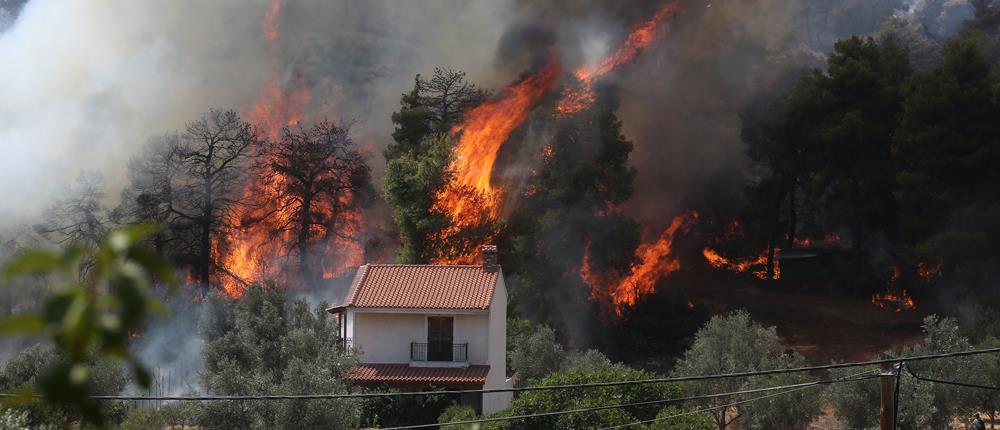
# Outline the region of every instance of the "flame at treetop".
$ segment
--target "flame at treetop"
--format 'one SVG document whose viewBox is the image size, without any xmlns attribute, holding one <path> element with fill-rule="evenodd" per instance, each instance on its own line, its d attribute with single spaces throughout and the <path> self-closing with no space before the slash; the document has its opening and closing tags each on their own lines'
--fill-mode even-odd
<svg viewBox="0 0 1000 430">
<path fill-rule="evenodd" d="M 563 91 L 561 100 L 556 107 L 556 113 L 564 115 L 575 114 L 587 108 L 594 102 L 595 96 L 592 87 L 595 80 L 622 65 L 629 62 L 653 41 L 661 28 L 664 20 L 669 15 L 675 15 L 682 12 L 682 7 L 679 1 L 672 1 L 660 9 L 653 17 L 634 27 L 623 43 L 614 51 L 596 63 L 583 66 L 575 71 L 574 75 L 579 82 L 577 88 L 566 87 Z"/>
<path fill-rule="evenodd" d="M 499 98 L 484 103 L 466 112 L 463 123 L 454 127 L 452 133 L 460 136 L 455 151 L 455 158 L 451 166 L 455 176 L 451 183 L 437 197 L 435 208 L 449 214 L 453 225 L 441 235 L 448 236 L 484 222 L 499 219 L 503 188 L 492 184 L 491 175 L 500 148 L 512 132 L 522 124 L 533 106 L 550 88 L 559 75 L 560 67 L 552 57 L 547 64 L 535 73 L 526 76 L 503 90 Z M 475 258 L 474 248 L 469 253 L 439 263 L 452 262 L 466 262 Z"/>
<path fill-rule="evenodd" d="M 612 276 L 602 276 L 595 274 L 590 266 L 589 255 L 589 242 L 585 251 L 580 273 L 581 279 L 590 287 L 592 297 L 602 303 L 611 303 L 616 314 L 620 316 L 624 308 L 634 306 L 638 299 L 654 291 L 656 282 L 666 276 L 680 269 L 680 262 L 672 253 L 672 245 L 678 231 L 687 231 L 699 218 L 698 212 L 688 211 L 674 217 L 669 226 L 661 232 L 656 241 L 642 244 L 637 248 L 635 255 L 638 262 L 632 265 L 627 275 L 618 279 Z"/>
</svg>

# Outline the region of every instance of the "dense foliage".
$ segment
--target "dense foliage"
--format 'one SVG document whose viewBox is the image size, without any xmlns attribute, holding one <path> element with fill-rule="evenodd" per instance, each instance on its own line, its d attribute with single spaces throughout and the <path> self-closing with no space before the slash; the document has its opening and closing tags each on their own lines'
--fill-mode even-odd
<svg viewBox="0 0 1000 430">
<path fill-rule="evenodd" d="M 313 309 L 303 300 L 292 301 L 277 288 L 249 287 L 241 301 L 219 308 L 225 315 L 212 317 L 212 324 L 229 324 L 229 330 L 205 327 L 204 332 L 222 334 L 215 338 L 208 338 L 204 354 L 205 370 L 201 377 L 207 393 L 224 395 L 277 394 L 310 394 L 348 392 L 348 386 L 344 378 L 355 361 L 347 356 L 336 334 L 335 323 L 326 311 L 323 304 Z M 325 399 L 246 402 L 214 402 L 206 404 L 201 412 L 200 424 L 207 428 L 219 429 L 276 428 L 355 428 L 358 424 L 358 405 L 346 400 Z"/>
</svg>

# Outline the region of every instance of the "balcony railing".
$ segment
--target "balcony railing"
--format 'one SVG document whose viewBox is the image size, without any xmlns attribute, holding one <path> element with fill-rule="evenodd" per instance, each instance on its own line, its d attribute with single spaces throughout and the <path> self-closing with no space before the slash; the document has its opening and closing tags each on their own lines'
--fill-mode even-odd
<svg viewBox="0 0 1000 430">
<path fill-rule="evenodd" d="M 426 362 L 467 362 L 468 343 L 458 344 L 419 343 L 414 341 L 411 345 L 410 357 L 411 361 Z"/>
</svg>

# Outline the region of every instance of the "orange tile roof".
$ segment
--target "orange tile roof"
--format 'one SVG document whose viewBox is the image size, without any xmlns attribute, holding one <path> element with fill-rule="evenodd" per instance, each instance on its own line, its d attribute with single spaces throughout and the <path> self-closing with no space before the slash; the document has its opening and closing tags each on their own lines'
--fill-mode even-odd
<svg viewBox="0 0 1000 430">
<path fill-rule="evenodd" d="M 486 365 L 473 365 L 463 368 L 412 367 L 407 364 L 359 364 L 352 368 L 346 377 L 350 382 L 356 384 L 375 384 L 384 383 L 389 384 L 426 385 L 481 385 L 485 383 L 490 366 Z"/>
<path fill-rule="evenodd" d="M 331 311 L 348 307 L 363 308 L 399 308 L 484 310 L 489 308 L 497 282 L 499 270 L 485 271 L 481 265 L 409 265 L 389 264 L 387 265 L 365 265 L 360 267 L 353 281 L 345 303 L 330 308 Z"/>
</svg>

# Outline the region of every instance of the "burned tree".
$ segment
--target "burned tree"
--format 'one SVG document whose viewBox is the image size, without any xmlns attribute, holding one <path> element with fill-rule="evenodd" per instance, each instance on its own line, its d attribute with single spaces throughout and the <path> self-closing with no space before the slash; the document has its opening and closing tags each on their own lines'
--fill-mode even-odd
<svg viewBox="0 0 1000 430">
<path fill-rule="evenodd" d="M 373 194 L 370 169 L 349 136 L 349 129 L 324 120 L 310 128 L 283 128 L 280 139 L 267 145 L 264 185 L 275 190 L 275 210 L 285 215 L 271 217 L 272 234 L 277 238 L 287 237 L 286 249 L 298 254 L 299 269 L 306 284 L 311 285 L 320 278 L 317 257 L 323 256 L 335 237 L 354 241 L 353 233 L 357 231 L 357 212 L 369 205 Z"/>
<path fill-rule="evenodd" d="M 179 169 L 171 193 L 170 215 L 177 223 L 191 225 L 191 235 L 186 258 L 190 259 L 195 277 L 206 293 L 210 280 L 218 268 L 213 255 L 213 239 L 221 232 L 236 205 L 241 203 L 241 194 L 247 172 L 259 143 L 259 136 L 257 130 L 238 116 L 236 112 L 212 110 L 200 119 L 188 124 L 185 131 L 180 134 L 176 154 Z"/>
<path fill-rule="evenodd" d="M 101 201 L 105 195 L 103 176 L 97 171 L 83 171 L 76 177 L 75 186 L 65 186 L 61 188 L 52 205 L 47 211 L 45 222 L 34 226 L 35 231 L 45 237 L 61 245 L 71 244 L 88 246 L 95 245 L 102 239 L 107 230 L 107 224 L 106 209 L 102 206 Z"/>
<path fill-rule="evenodd" d="M 180 226 L 171 222 L 171 211 L 174 201 L 174 182 L 179 173 L 180 165 L 179 153 L 180 139 L 178 135 L 174 134 L 151 139 L 144 147 L 141 155 L 131 158 L 128 168 L 129 185 L 122 191 L 119 205 L 111 213 L 111 220 L 120 224 L 153 223 L 162 227 L 151 238 L 153 249 L 162 254 L 167 254 L 167 245 L 175 239 Z"/>
</svg>

